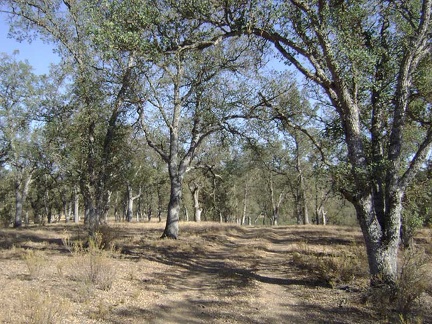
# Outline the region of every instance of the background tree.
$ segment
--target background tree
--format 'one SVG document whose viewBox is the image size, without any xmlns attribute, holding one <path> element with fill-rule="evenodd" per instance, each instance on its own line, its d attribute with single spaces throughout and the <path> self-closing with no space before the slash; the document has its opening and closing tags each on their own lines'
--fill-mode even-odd
<svg viewBox="0 0 432 324">
<path fill-rule="evenodd" d="M 37 76 L 33 74 L 32 69 L 28 63 L 24 62 L 18 62 L 12 57 L 2 54 L 1 59 L 2 63 L 0 67 L 0 139 L 5 155 L 5 166 L 12 176 L 15 195 L 15 212 L 14 227 L 18 227 L 22 226 L 22 219 L 23 207 L 27 197 L 34 172 L 36 168 L 36 154 L 37 142 L 39 141 L 40 131 L 38 126 L 35 122 L 36 112 L 40 98 L 40 81 Z"/>
<path fill-rule="evenodd" d="M 64 71 L 70 75 L 69 103 L 64 105 L 65 110 L 70 109 L 74 112 L 68 116 L 69 121 L 73 120 L 78 130 L 75 142 L 80 141 L 77 156 L 79 167 L 79 187 L 84 200 L 85 219 L 90 235 L 94 234 L 109 209 L 109 200 L 116 168 L 116 155 L 121 154 L 123 127 L 131 121 L 127 119 L 130 106 L 130 101 L 134 99 L 131 88 L 134 71 L 134 54 L 127 51 L 108 51 L 99 37 L 98 28 L 100 22 L 98 18 L 102 8 L 90 2 L 50 2 L 28 1 L 5 1 L 6 9 L 4 10 L 10 17 L 12 35 L 20 39 L 31 39 L 35 33 L 44 39 L 55 44 L 64 64 Z"/>
</svg>

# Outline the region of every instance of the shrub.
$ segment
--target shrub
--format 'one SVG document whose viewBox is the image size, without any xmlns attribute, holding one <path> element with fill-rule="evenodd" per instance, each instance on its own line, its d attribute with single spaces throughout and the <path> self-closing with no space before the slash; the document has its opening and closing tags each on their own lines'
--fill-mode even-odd
<svg viewBox="0 0 432 324">
<path fill-rule="evenodd" d="M 73 266 L 74 272 L 71 276 L 76 280 L 89 284 L 103 290 L 110 290 L 115 279 L 115 269 L 111 259 L 112 251 L 106 251 L 101 249 L 99 241 L 90 238 L 88 248 L 84 249 L 81 244 L 75 244 L 73 249 L 74 253 Z"/>
<path fill-rule="evenodd" d="M 396 289 L 396 311 L 405 317 L 410 314 L 416 302 L 419 301 L 422 295 L 430 286 L 430 277 L 427 270 L 429 259 L 423 250 L 413 246 L 405 251 L 403 257 L 403 261 L 397 282 Z"/>
<path fill-rule="evenodd" d="M 98 229 L 94 237 L 94 243 L 96 243 L 100 249 L 111 250 L 115 249 L 115 240 L 117 240 L 118 239 L 120 235 L 118 230 L 112 227 L 110 227 L 106 225 L 101 225 Z"/>
<path fill-rule="evenodd" d="M 418 212 L 412 211 L 407 211 L 403 213 L 401 231 L 401 242 L 405 248 L 409 248 L 413 244 L 413 240 L 416 233 L 422 227 L 424 223 L 424 217 L 420 216 Z"/>
</svg>

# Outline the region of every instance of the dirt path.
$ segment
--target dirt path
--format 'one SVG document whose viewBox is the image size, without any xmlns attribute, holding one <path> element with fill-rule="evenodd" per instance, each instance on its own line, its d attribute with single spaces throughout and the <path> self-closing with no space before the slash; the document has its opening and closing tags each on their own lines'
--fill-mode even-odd
<svg viewBox="0 0 432 324">
<path fill-rule="evenodd" d="M 312 227 L 242 228 L 233 225 L 199 224 L 181 224 L 181 238 L 175 241 L 159 239 L 163 224 L 128 224 L 115 226 L 115 241 L 119 251 L 111 257 L 103 259 L 101 274 L 108 273 L 112 278 L 112 285 L 106 290 L 91 286 L 77 276 L 83 263 L 80 256 L 71 254 L 63 245 L 65 234 L 75 238 L 83 236 L 79 227 L 54 225 L 41 229 L 1 230 L 0 249 L 0 284 L 3 288 L 0 293 L 3 306 L 0 310 L 0 323 L 36 323 L 35 314 L 40 313 L 50 317 L 43 323 L 172 323 L 377 323 L 377 317 L 361 300 L 363 293 L 357 290 L 331 288 L 306 270 L 299 268 L 294 259 L 295 253 L 328 253 L 335 249 L 361 243 L 361 235 L 352 229 Z M 44 256 L 40 273 L 32 276 L 24 259 L 27 250 L 40 252 Z M 107 270 L 114 269 L 115 273 Z"/>
</svg>

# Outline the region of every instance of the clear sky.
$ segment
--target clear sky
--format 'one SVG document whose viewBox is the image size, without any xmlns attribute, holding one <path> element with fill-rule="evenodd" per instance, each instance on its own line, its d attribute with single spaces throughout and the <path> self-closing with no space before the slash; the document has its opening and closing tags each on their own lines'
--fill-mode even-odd
<svg viewBox="0 0 432 324">
<path fill-rule="evenodd" d="M 18 60 L 28 60 L 29 64 L 33 66 L 35 73 L 40 74 L 48 73 L 50 64 L 59 62 L 58 56 L 53 52 L 53 48 L 48 44 L 46 44 L 41 41 L 36 39 L 30 43 L 24 41 L 20 43 L 15 40 L 7 37 L 9 26 L 3 15 L 0 15 L 0 51 L 9 55 L 12 55 L 15 50 L 19 50 Z"/>
</svg>

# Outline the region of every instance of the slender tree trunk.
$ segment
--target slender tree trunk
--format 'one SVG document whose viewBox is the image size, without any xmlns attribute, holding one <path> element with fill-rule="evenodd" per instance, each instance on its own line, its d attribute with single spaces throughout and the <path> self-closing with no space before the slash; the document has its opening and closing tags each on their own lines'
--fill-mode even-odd
<svg viewBox="0 0 432 324">
<path fill-rule="evenodd" d="M 273 225 L 276 226 L 278 225 L 279 213 L 279 208 L 277 205 L 276 208 L 273 209 Z"/>
<path fill-rule="evenodd" d="M 73 201 L 69 201 L 68 205 L 67 218 L 68 221 L 71 220 L 72 213 L 73 207 Z"/>
<path fill-rule="evenodd" d="M 240 223 L 240 225 L 244 225 L 245 223 L 246 218 L 247 214 L 247 210 L 248 194 L 248 183 L 246 179 L 246 181 L 244 191 L 243 204 L 243 208 L 242 215 Z"/>
<path fill-rule="evenodd" d="M 299 190 L 298 187 L 293 195 L 294 195 L 294 199 L 296 218 L 296 222 L 298 225 L 302 224 L 302 209 Z"/>
<path fill-rule="evenodd" d="M 162 192 L 160 187 L 159 185 L 157 189 L 158 201 L 158 205 L 157 210 L 158 222 L 161 222 L 162 220 L 163 202 Z"/>
<path fill-rule="evenodd" d="M 15 218 L 13 228 L 17 228 L 22 226 L 22 220 L 23 206 L 26 200 L 32 179 L 32 175 L 30 172 L 25 178 L 24 175 L 21 175 L 21 179 L 17 179 L 15 182 Z"/>
<path fill-rule="evenodd" d="M 150 205 L 147 212 L 147 216 L 148 222 L 150 222 L 152 218 L 152 206 Z"/>
<path fill-rule="evenodd" d="M 126 212 L 126 220 L 127 222 L 131 222 L 133 218 L 133 211 L 134 201 L 141 196 L 141 188 L 139 194 L 135 196 L 133 196 L 133 190 L 130 184 L 128 182 L 127 184 L 127 193 Z"/>
<path fill-rule="evenodd" d="M 134 203 L 132 189 L 129 183 L 127 185 L 127 193 L 126 212 L 126 220 L 127 222 L 131 222 L 132 221 L 133 213 L 133 201 Z"/>
<path fill-rule="evenodd" d="M 67 224 L 68 220 L 68 202 L 65 194 L 63 194 L 62 201 L 62 212 L 64 215 L 65 221 Z M 60 213 L 60 217 L 61 219 L 61 215 Z"/>
<path fill-rule="evenodd" d="M 51 207 L 48 207 L 47 210 L 47 223 L 50 224 L 52 223 L 52 211 Z"/>
<path fill-rule="evenodd" d="M 73 210 L 74 220 L 75 223 L 79 223 L 80 219 L 79 214 L 79 195 L 78 190 L 75 186 L 74 191 L 74 206 Z"/>
<path fill-rule="evenodd" d="M 197 222 L 201 222 L 201 220 L 202 208 L 200 207 L 199 200 L 199 194 L 200 188 L 198 184 L 194 183 L 189 185 L 190 190 L 192 194 L 193 199 L 194 211 L 194 221 Z"/>
<path fill-rule="evenodd" d="M 142 200 L 140 195 L 138 198 L 138 204 L 136 214 L 136 221 L 139 222 L 141 221 L 142 217 Z"/>
<path fill-rule="evenodd" d="M 309 215 L 308 211 L 307 204 L 305 197 L 303 195 L 303 201 L 302 203 L 303 207 L 302 211 L 303 215 L 303 224 L 306 225 L 310 223 L 309 219 Z"/>
<path fill-rule="evenodd" d="M 22 220 L 23 200 L 23 194 L 19 183 L 15 183 L 15 218 L 13 228 L 17 228 L 22 226 Z"/>
</svg>

